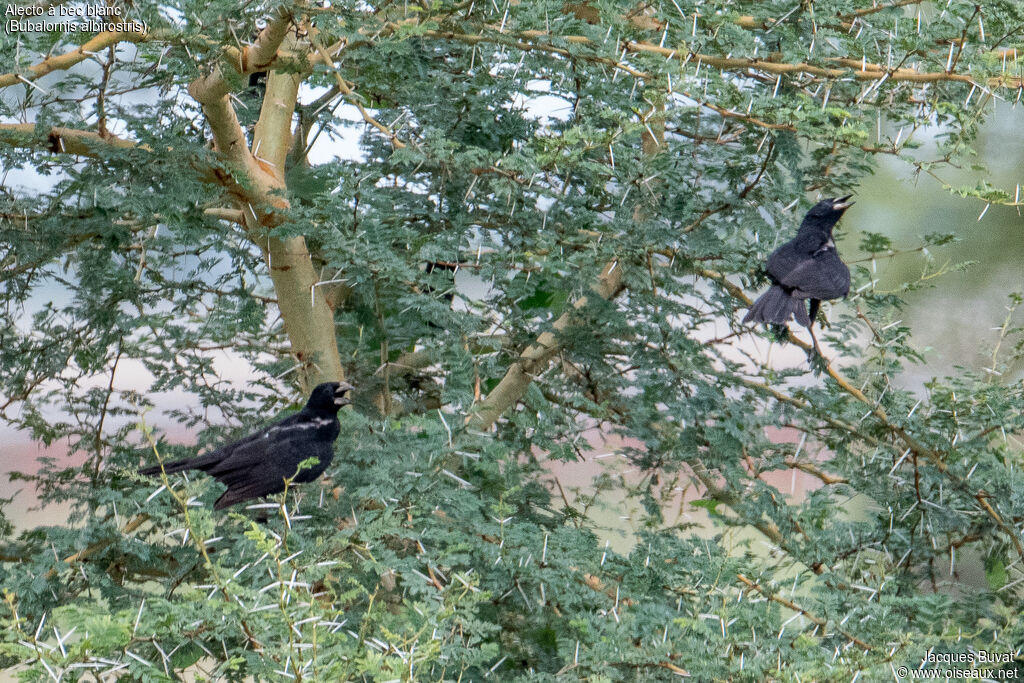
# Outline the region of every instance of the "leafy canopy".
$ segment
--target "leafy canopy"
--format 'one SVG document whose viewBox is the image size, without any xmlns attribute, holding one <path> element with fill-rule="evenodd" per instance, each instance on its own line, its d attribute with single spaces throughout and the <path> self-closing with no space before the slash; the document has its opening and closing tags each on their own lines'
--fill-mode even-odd
<svg viewBox="0 0 1024 683">
<path fill-rule="evenodd" d="M 872 257 L 925 259 L 927 276 L 904 289 L 939 283 L 926 247 L 954 241 L 956 225 L 907 246 L 866 230 L 840 245 L 855 277 L 850 298 L 829 308 L 825 360 L 767 363 L 769 337 L 737 323 L 763 279 L 761 265 L 818 196 L 846 195 L 886 155 L 922 173 L 965 159 L 994 97 L 1018 97 L 1024 8 L 1017 2 L 579 2 L 234 3 L 230 1 L 115 4 L 146 32 L 7 32 L 0 39 L 0 163 L 7 169 L 0 240 L 0 414 L 7 424 L 73 453 L 20 474 L 46 501 L 71 505 L 66 524 L 2 533 L 1 664 L 27 681 L 120 674 L 136 679 L 499 680 L 778 680 L 884 680 L 899 666 L 918 667 L 926 652 L 1014 652 L 1023 640 L 1021 581 L 1021 388 L 1007 373 L 1019 355 L 1019 331 L 1006 322 L 987 372 L 933 380 L 921 394 L 900 388 L 900 368 L 921 358 L 902 319 L 902 291 L 879 291 Z M 290 491 L 262 523 L 251 510 L 212 514 L 217 485 L 206 478 L 154 481 L 135 474 L 139 464 L 220 444 L 301 401 L 301 389 L 344 375 L 358 387 L 327 481 Z M 640 477 L 603 477 L 590 492 L 566 490 L 552 475 L 552 462 L 595 456 L 591 445 L 613 435 Z M 606 547 L 601 507 L 624 498 L 645 511 L 630 552 Z M 677 487 L 695 491 L 711 522 L 696 530 L 676 514 Z M 972 201 L 1016 203 L 1013 193 L 988 184 L 955 190 Z M 817 484 L 802 498 L 770 484 L 799 469 Z M 963 566 L 983 566 L 986 582 L 963 578 Z M 230 378 L 230 363 L 246 364 L 245 381 Z M 918 139 L 938 129 L 937 153 Z M 184 427 L 198 443 L 180 446 Z"/>
</svg>

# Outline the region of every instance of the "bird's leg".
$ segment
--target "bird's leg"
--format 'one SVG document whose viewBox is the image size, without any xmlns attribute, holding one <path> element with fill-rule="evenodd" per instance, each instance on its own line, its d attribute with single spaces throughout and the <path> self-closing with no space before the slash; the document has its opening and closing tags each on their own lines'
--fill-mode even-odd
<svg viewBox="0 0 1024 683">
<path fill-rule="evenodd" d="M 812 371 L 815 376 L 819 375 L 828 370 L 828 363 L 822 352 L 812 326 L 807 328 L 812 338 L 812 346 L 807 353 L 808 362 L 811 367 Z"/>
<path fill-rule="evenodd" d="M 813 298 L 809 299 L 809 317 L 812 326 L 817 317 L 820 308 L 821 300 Z"/>
<path fill-rule="evenodd" d="M 808 327 L 809 332 L 812 339 L 812 348 L 809 352 L 809 357 L 817 356 L 822 357 L 823 356 L 815 334 L 813 330 L 813 318 L 812 320 L 812 326 Z"/>
<path fill-rule="evenodd" d="M 260 508 L 255 511 L 254 520 L 255 521 L 261 524 L 265 524 L 268 522 L 269 516 L 268 508 Z M 264 502 L 269 502 L 266 497 L 258 499 Z"/>
<path fill-rule="evenodd" d="M 816 364 L 816 360 L 823 357 L 820 347 L 813 329 L 813 326 L 817 318 L 821 303 L 819 299 L 811 298 L 809 301 L 809 321 L 808 330 L 812 339 L 812 349 L 808 351 L 808 360 L 812 367 Z"/>
</svg>

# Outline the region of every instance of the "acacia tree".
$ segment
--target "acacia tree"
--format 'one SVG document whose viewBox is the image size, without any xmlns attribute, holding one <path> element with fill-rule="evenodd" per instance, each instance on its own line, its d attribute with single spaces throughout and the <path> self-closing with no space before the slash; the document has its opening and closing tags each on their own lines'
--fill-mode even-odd
<svg viewBox="0 0 1024 683">
<path fill-rule="evenodd" d="M 184 1 L 119 5 L 117 19 L 145 22 L 145 31 L 7 33 L 3 39 L 0 153 L 5 169 L 30 168 L 48 181 L 4 188 L 0 409 L 5 422 L 85 456 L 21 474 L 48 500 L 73 504 L 67 525 L 5 534 L 0 658 L 28 680 L 127 675 L 146 681 L 196 675 L 230 679 L 658 679 L 688 673 L 698 680 L 870 680 L 918 665 L 927 650 L 1011 652 L 1023 641 L 1021 567 L 1020 387 L 999 375 L 1017 359 L 1016 329 L 1004 324 L 988 371 L 935 380 L 921 397 L 893 383 L 904 363 L 919 359 L 897 295 L 876 290 L 873 269 L 855 265 L 853 295 L 829 310 L 825 357 L 782 369 L 765 364 L 768 337 L 739 325 L 767 253 L 787 236 L 817 194 L 846 194 L 886 154 L 928 173 L 965 157 L 994 97 L 1018 98 L 1024 9 L 1016 2 L 649 2 L 250 3 Z M 142 459 L 195 453 L 145 424 L 171 390 L 185 391 L 194 410 L 164 410 L 209 446 L 251 427 L 322 380 L 345 376 L 358 386 L 356 409 L 346 414 L 330 481 L 288 493 L 269 522 L 209 510 L 217 485 L 174 478 L 155 484 L 134 474 Z M 626 437 L 626 454 L 646 475 L 631 490 L 647 511 L 634 551 L 620 555 L 601 545 L 590 513 L 615 481 L 571 500 L 543 483 L 546 461 L 583 457 L 593 429 Z M 716 525 L 757 530 L 749 552 L 730 551 L 664 514 L 675 488 L 693 482 Z M 906 246 L 864 230 L 842 250 L 852 261 L 887 255 L 924 259 L 920 247 L 952 241 L 953 227 Z M 810 473 L 821 485 L 804 499 L 791 498 L 764 480 L 768 472 Z M 253 368 L 243 387 L 218 377 L 224 351 Z M 985 184 L 959 192 L 989 203 L 1016 203 L 1011 194 Z M 989 586 L 960 581 L 961 557 L 984 565 Z M 920 153 L 915 133 L 938 126 L 938 155 Z M 775 425 L 797 430 L 799 443 L 778 443 L 765 435 Z M 337 139 L 359 132 L 357 148 L 340 155 Z"/>
</svg>

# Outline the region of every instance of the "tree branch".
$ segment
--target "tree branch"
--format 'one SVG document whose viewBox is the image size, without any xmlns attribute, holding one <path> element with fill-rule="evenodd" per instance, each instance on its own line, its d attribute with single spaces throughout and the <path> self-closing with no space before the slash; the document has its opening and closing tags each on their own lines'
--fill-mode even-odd
<svg viewBox="0 0 1024 683">
<path fill-rule="evenodd" d="M 559 350 L 560 346 L 557 335 L 570 328 L 578 311 L 587 305 L 589 299 L 585 295 L 575 303 L 572 309 L 562 314 L 552 325 L 554 331 L 546 331 L 539 336 L 534 344 L 524 350 L 499 383 L 467 418 L 467 424 L 471 429 L 488 430 L 505 411 L 522 398 L 536 374 L 540 373 Z M 624 289 L 621 270 L 618 261 L 613 261 L 605 266 L 592 290 L 600 298 L 610 300 Z"/>
<path fill-rule="evenodd" d="M 252 155 L 263 170 L 272 176 L 283 185 L 286 159 L 292 141 L 291 123 L 296 107 L 301 74 L 270 70 L 267 75 L 266 86 L 259 118 L 253 130 L 253 142 Z"/>
<path fill-rule="evenodd" d="M 211 207 L 204 209 L 204 215 L 217 219 L 232 222 L 244 226 L 245 222 L 245 214 L 239 209 L 224 207 Z"/>
<path fill-rule="evenodd" d="M 73 155 L 93 157 L 97 149 L 107 148 L 151 150 L 148 146 L 133 141 L 108 134 L 104 135 L 95 132 L 63 127 L 46 128 L 33 123 L 22 123 L 16 124 L 0 123 L 0 142 L 14 147 L 33 148 L 42 148 L 42 141 L 46 142 L 46 149 L 54 153 L 64 153 Z"/>
<path fill-rule="evenodd" d="M 932 464 L 939 472 L 947 476 L 957 487 L 960 491 L 974 498 L 982 509 L 993 519 L 999 529 L 1010 538 L 1019 555 L 1024 559 L 1024 549 L 1019 534 L 1007 524 L 986 499 L 988 495 L 983 491 L 974 491 L 968 487 L 966 481 L 955 475 L 944 460 L 942 454 L 926 446 L 911 435 L 902 427 L 892 422 L 880 402 L 872 401 L 837 370 L 829 359 L 824 359 L 827 374 L 847 393 L 859 401 L 869 406 L 871 414 L 908 449 L 916 456 L 922 457 Z M 749 306 L 752 302 L 741 289 L 727 280 L 724 275 L 715 271 L 697 268 L 697 274 L 720 283 L 729 293 Z M 787 340 L 808 352 L 812 350 L 813 346 L 797 337 L 789 330 Z"/>
<path fill-rule="evenodd" d="M 390 128 L 376 120 L 365 108 L 352 89 L 338 71 L 331 56 L 319 42 L 317 38 L 316 29 L 311 26 L 306 26 L 311 44 L 331 72 L 335 80 L 337 89 L 341 92 L 349 103 L 357 108 L 365 122 L 377 129 L 387 137 L 394 147 L 400 149 L 406 146 Z"/>
<path fill-rule="evenodd" d="M 261 32 L 255 41 L 240 50 L 232 46 L 225 51 L 225 63 L 229 64 L 241 74 L 245 74 L 267 69 L 274 60 L 292 22 L 291 16 L 284 8 L 280 8 L 277 14 Z M 195 80 L 188 88 L 192 97 L 202 104 L 216 101 L 227 95 L 230 89 L 220 69 L 220 65 L 215 65 L 210 73 Z"/>
<path fill-rule="evenodd" d="M 725 71 L 742 71 L 753 70 L 777 75 L 802 74 L 832 79 L 850 77 L 864 81 L 876 81 L 883 78 L 896 82 L 933 83 L 938 82 L 961 82 L 974 85 L 979 82 L 968 75 L 949 72 L 922 72 L 912 68 L 898 68 L 892 69 L 847 58 L 830 58 L 826 60 L 849 68 L 833 68 L 805 63 L 789 63 L 757 58 L 723 57 L 691 51 L 686 44 L 673 48 L 637 41 L 623 41 L 619 44 L 625 52 L 653 54 L 685 63 L 693 62 Z M 533 30 L 521 31 L 510 38 L 503 35 L 455 33 L 429 30 L 421 35 L 471 44 L 487 43 L 503 45 L 527 51 L 536 50 L 596 63 L 602 63 L 624 71 L 639 79 L 652 80 L 656 75 L 603 56 L 577 53 L 539 40 L 553 37 L 545 31 Z M 1024 78 L 999 76 L 988 79 L 987 86 L 991 88 L 1018 88 L 1024 86 Z M 573 44 L 599 47 L 584 35 L 558 36 L 558 40 Z"/>
<path fill-rule="evenodd" d="M 295 357 L 299 363 L 299 378 L 306 394 L 319 382 L 344 379 L 344 373 L 338 353 L 332 311 L 322 294 L 317 295 L 317 276 L 304 238 L 300 236 L 283 239 L 267 235 L 268 231 L 285 220 L 281 212 L 290 205 L 282 192 L 285 188 L 285 162 L 291 139 L 290 123 L 295 111 L 300 75 L 276 71 L 269 72 L 267 90 L 255 130 L 253 151 L 248 150 L 244 133 L 229 99 L 227 85 L 218 68 L 210 74 L 193 82 L 188 91 L 201 105 L 211 128 L 217 150 L 235 164 L 244 179 L 218 178 L 237 198 L 249 238 L 264 251 L 284 324 Z M 243 70 L 271 63 L 280 47 L 298 48 L 298 38 L 292 30 L 292 17 L 282 9 L 260 35 L 256 42 L 239 56 L 239 68 Z"/>
<path fill-rule="evenodd" d="M 0 89 L 12 85 L 34 81 L 54 71 L 67 69 L 92 57 L 91 53 L 96 53 L 122 42 L 138 43 L 151 39 L 151 34 L 134 32 L 101 32 L 77 48 L 61 55 L 53 55 L 34 65 L 29 67 L 23 72 L 13 71 L 0 75 Z"/>
<path fill-rule="evenodd" d="M 823 631 L 827 629 L 828 620 L 817 616 L 795 603 L 769 591 L 756 582 L 741 574 L 736 575 L 740 581 L 766 598 L 779 604 L 804 616 L 813 623 L 821 627 Z M 864 649 L 870 651 L 874 649 L 872 646 L 841 628 L 837 628 L 837 632 L 851 642 Z"/>
</svg>

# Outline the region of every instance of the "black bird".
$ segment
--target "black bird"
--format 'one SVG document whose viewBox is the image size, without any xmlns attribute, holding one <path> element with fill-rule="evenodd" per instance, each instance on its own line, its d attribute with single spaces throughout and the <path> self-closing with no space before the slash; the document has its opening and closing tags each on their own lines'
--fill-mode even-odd
<svg viewBox="0 0 1024 683">
<path fill-rule="evenodd" d="M 340 408 L 352 402 L 345 394 L 354 388 L 347 383 L 327 382 L 317 386 L 302 410 L 257 432 L 202 456 L 140 468 L 139 474 L 156 475 L 162 470 L 168 474 L 188 470 L 199 470 L 210 474 L 229 488 L 214 503 L 214 509 L 218 510 L 244 501 L 285 491 L 285 478 L 298 483 L 311 482 L 321 475 L 330 464 L 334 454 L 333 444 L 341 431 L 337 414 Z M 296 474 L 299 464 L 308 458 L 316 458 L 319 463 Z"/>
<path fill-rule="evenodd" d="M 792 317 L 810 330 L 819 308 L 821 301 L 844 297 L 849 293 L 850 279 L 849 268 L 839 259 L 832 233 L 834 227 L 848 207 L 855 203 L 848 200 L 852 195 L 826 199 L 816 204 L 805 216 L 795 238 L 776 249 L 768 258 L 766 271 L 772 283 L 771 288 L 754 302 L 742 322 L 760 322 L 783 325 Z M 809 300 L 809 310 L 805 305 L 804 300 Z"/>
</svg>

